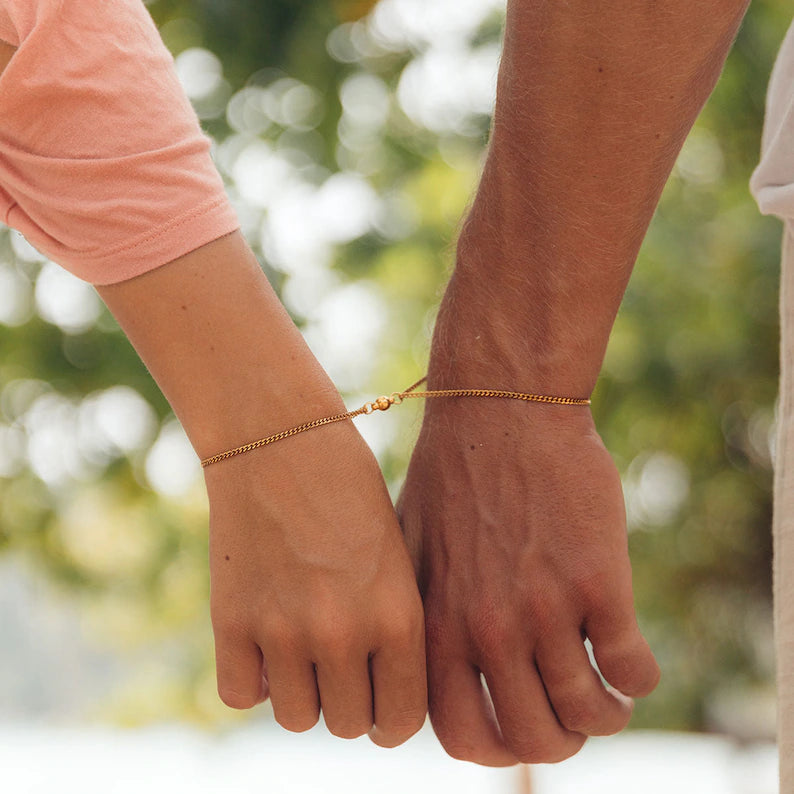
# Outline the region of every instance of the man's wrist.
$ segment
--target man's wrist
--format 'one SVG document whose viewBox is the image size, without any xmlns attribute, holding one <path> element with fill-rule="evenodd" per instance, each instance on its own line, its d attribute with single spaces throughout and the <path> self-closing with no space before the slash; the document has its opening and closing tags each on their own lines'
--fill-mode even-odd
<svg viewBox="0 0 794 794">
<path fill-rule="evenodd" d="M 464 232 L 458 247 L 457 265 L 443 298 L 433 336 L 428 376 L 430 388 L 456 387 L 492 388 L 587 398 L 594 388 L 603 357 L 609 330 L 606 326 L 597 334 L 584 332 L 586 307 L 577 295 L 549 295 L 550 285 L 543 282 L 543 274 L 528 262 L 523 266 L 510 260 L 511 255 Z"/>
</svg>

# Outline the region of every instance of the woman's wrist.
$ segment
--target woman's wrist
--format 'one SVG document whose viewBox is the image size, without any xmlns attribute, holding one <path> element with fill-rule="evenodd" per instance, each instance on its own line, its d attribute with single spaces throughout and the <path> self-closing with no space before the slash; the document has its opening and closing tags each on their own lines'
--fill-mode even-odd
<svg viewBox="0 0 794 794">
<path fill-rule="evenodd" d="M 278 384 L 268 383 L 267 389 L 252 393 L 237 392 L 216 396 L 216 405 L 237 405 L 230 412 L 205 407 L 203 411 L 205 418 L 199 421 L 183 422 L 188 436 L 198 456 L 202 460 L 289 429 L 315 419 L 344 412 L 345 407 L 339 392 L 324 372 L 318 377 L 316 362 L 313 357 L 305 362 L 305 366 L 297 366 L 291 360 L 289 366 L 269 371 L 273 379 L 284 377 Z"/>
</svg>

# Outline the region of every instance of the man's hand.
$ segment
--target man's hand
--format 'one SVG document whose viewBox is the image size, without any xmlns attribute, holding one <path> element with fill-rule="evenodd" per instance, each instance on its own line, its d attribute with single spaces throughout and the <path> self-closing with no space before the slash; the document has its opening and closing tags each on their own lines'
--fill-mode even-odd
<svg viewBox="0 0 794 794">
<path fill-rule="evenodd" d="M 269 694 L 277 721 L 288 730 L 303 731 L 315 725 L 321 707 L 329 730 L 339 737 L 352 738 L 368 732 L 375 743 L 390 747 L 402 743 L 422 726 L 426 713 L 423 613 L 408 554 L 376 461 L 354 427 L 347 424 L 321 428 L 205 468 L 210 505 L 210 560 L 219 693 L 227 706 L 250 708 Z"/>
<path fill-rule="evenodd" d="M 425 603 L 431 721 L 442 743 L 451 756 L 490 765 L 560 761 L 577 752 L 588 735 L 613 734 L 628 724 L 631 702 L 604 686 L 589 660 L 583 638 L 590 638 L 598 664 L 608 683 L 629 696 L 643 696 L 655 687 L 660 671 L 635 621 L 621 484 L 613 463 L 596 432 L 588 408 L 471 398 L 429 401 L 421 434 L 398 505 L 406 538 L 416 560 Z M 461 377 L 456 386 L 508 388 L 511 384 L 471 382 Z M 483 674 L 494 709 L 480 680 Z"/>
<path fill-rule="evenodd" d="M 716 82 L 749 0 L 593 2 L 589 0 L 509 0 L 493 127 L 482 179 L 459 240 L 456 266 L 435 326 L 427 388 L 485 388 L 586 397 L 593 391 L 614 319 L 645 232 L 682 142 Z M 451 755 L 488 764 L 560 760 L 577 751 L 587 735 L 618 732 L 629 720 L 631 704 L 604 687 L 588 661 L 583 637 L 590 638 L 600 670 L 611 685 L 632 697 L 649 693 L 660 673 L 634 618 L 624 512 L 619 478 L 585 408 L 469 398 L 430 401 L 398 506 L 425 600 L 430 715 L 440 739 Z M 480 680 L 483 674 L 494 710 Z"/>
</svg>

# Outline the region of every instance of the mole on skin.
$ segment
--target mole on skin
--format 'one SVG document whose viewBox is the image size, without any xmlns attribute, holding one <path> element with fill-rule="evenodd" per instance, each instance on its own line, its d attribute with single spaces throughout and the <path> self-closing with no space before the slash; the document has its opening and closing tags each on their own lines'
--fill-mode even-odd
<svg viewBox="0 0 794 794">
<path fill-rule="evenodd" d="M 230 560 L 230 556 L 229 555 L 225 555 L 225 560 L 228 561 Z"/>
</svg>

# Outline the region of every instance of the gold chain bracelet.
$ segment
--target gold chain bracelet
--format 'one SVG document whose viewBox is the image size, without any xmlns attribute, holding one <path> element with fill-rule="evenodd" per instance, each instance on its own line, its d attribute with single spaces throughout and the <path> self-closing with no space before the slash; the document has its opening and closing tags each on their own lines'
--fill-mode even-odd
<svg viewBox="0 0 794 794">
<path fill-rule="evenodd" d="M 273 443 L 317 427 L 353 418 L 360 415 L 368 415 L 376 411 L 384 411 L 408 398 L 467 397 L 485 397 L 515 399 L 524 401 L 560 405 L 585 406 L 591 403 L 590 398 L 577 398 L 487 389 L 452 389 L 421 391 L 415 391 L 417 387 L 426 381 L 426 376 L 403 391 L 393 393 L 389 396 L 381 396 L 357 409 L 323 418 L 313 420 L 278 433 L 201 460 L 201 466 L 205 467 L 229 458 Z"/>
</svg>

